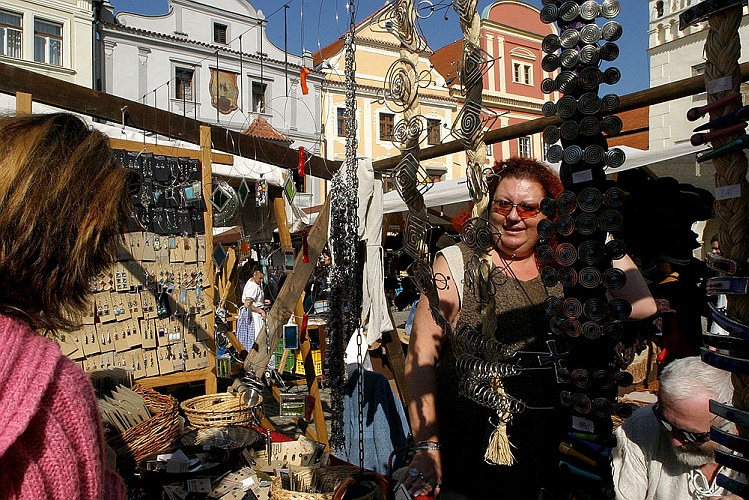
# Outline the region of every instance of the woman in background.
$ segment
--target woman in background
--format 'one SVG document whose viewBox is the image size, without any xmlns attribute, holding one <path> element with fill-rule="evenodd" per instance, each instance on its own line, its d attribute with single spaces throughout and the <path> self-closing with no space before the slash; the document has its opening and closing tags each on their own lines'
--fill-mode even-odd
<svg viewBox="0 0 749 500">
<path fill-rule="evenodd" d="M 87 307 L 91 280 L 112 263 L 128 216 L 128 172 L 116 163 L 106 136 L 90 129 L 77 117 L 67 114 L 0 117 L 0 321 L 0 498 L 77 499 L 124 498 L 124 486 L 120 478 L 105 467 L 102 425 L 93 388 L 86 374 L 74 363 L 62 355 L 57 343 L 45 336 L 63 333 Z"/>
</svg>

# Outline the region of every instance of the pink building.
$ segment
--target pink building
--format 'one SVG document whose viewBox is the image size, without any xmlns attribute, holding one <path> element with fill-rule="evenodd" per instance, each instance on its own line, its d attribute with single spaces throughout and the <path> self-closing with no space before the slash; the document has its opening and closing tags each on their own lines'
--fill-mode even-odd
<svg viewBox="0 0 749 500">
<path fill-rule="evenodd" d="M 523 2 L 514 0 L 500 0 L 486 7 L 482 12 L 480 25 L 481 33 L 481 46 L 490 65 L 483 77 L 483 104 L 499 115 L 491 129 L 510 126 L 543 116 L 541 109 L 544 101 L 560 99 L 558 93 L 547 95 L 542 92 L 540 86 L 543 78 L 552 78 L 557 74 L 544 71 L 541 66 L 543 55 L 541 44 L 545 36 L 557 33 L 556 26 L 542 23 L 537 8 Z M 545 159 L 545 147 L 540 133 L 487 146 L 488 162 L 515 156 L 528 156 Z M 458 63 L 461 59 L 463 43 L 460 39 L 435 52 L 430 59 L 435 68 L 443 75 L 451 90 L 451 94 L 462 101 Z"/>
</svg>

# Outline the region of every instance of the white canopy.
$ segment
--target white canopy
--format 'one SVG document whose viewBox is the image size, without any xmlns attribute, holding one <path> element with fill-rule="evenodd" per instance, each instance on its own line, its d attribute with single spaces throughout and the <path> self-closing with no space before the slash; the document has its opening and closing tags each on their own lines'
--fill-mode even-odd
<svg viewBox="0 0 749 500">
<path fill-rule="evenodd" d="M 625 152 L 626 156 L 625 163 L 620 167 L 605 170 L 607 174 L 612 174 L 657 163 L 666 161 L 685 156 L 690 156 L 709 148 L 705 146 L 694 147 L 690 143 L 683 143 L 670 147 L 652 151 L 633 148 L 625 146 L 616 146 Z M 424 194 L 424 200 L 427 208 L 441 208 L 453 204 L 466 203 L 470 201 L 465 178 L 445 181 L 434 183 L 430 189 Z M 409 209 L 400 197 L 398 192 L 394 190 L 384 194 L 384 213 L 390 213 L 403 212 Z M 549 164 L 557 172 L 560 167 L 560 163 Z"/>
</svg>

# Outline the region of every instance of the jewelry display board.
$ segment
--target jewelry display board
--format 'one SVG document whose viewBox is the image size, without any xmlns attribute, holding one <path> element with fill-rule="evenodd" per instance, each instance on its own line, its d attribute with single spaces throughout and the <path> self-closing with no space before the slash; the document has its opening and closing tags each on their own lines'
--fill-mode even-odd
<svg viewBox="0 0 749 500">
<path fill-rule="evenodd" d="M 212 258 L 207 253 L 202 171 L 200 162 L 197 158 L 165 156 L 141 151 L 115 150 L 115 156 L 123 166 L 137 172 L 141 179 L 139 190 L 132 193 L 132 207 L 127 230 L 119 247 L 116 262 L 106 271 L 99 274 L 91 284 L 91 303 L 77 330 L 57 333 L 63 354 L 78 363 L 86 372 L 118 368 L 132 372 L 133 378 L 152 387 L 211 378 L 212 352 L 205 341 L 211 340 L 212 301 L 208 292 L 212 280 L 206 274 L 206 260 Z"/>
</svg>

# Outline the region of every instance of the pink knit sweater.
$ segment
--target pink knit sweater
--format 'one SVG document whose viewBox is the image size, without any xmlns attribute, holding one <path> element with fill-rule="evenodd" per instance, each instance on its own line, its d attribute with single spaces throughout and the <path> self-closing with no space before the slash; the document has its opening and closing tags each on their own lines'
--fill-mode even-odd
<svg viewBox="0 0 749 500">
<path fill-rule="evenodd" d="M 83 371 L 71 361 L 63 357 L 56 342 L 37 335 L 24 322 L 0 314 L 0 499 L 82 499 L 123 498 L 124 488 L 120 478 L 103 466 L 103 448 L 102 425 L 92 385 Z"/>
</svg>

